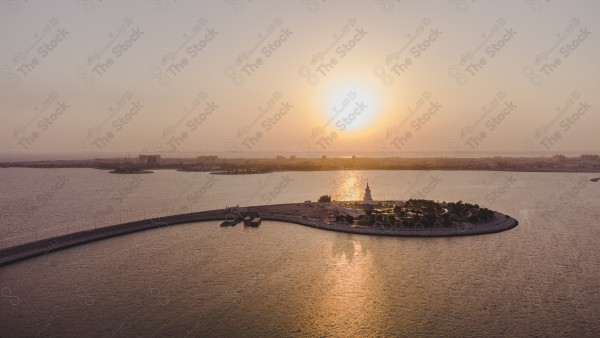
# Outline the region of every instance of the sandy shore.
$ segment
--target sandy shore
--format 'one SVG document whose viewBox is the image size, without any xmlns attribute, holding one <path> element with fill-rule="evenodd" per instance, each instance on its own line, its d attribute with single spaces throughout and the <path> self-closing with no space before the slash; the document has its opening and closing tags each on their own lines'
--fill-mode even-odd
<svg viewBox="0 0 600 338">
<path fill-rule="evenodd" d="M 298 224 L 319 229 L 365 235 L 423 237 L 439 237 L 477 235 L 500 232 L 511 229 L 517 226 L 518 222 L 512 217 L 496 212 L 494 219 L 483 224 L 453 229 L 388 229 L 379 227 L 361 226 L 351 226 L 327 221 L 328 214 L 334 209 L 340 208 L 332 204 L 316 203 L 299 203 L 295 204 L 282 204 L 263 206 L 257 206 L 242 208 L 240 212 L 258 212 L 264 221 L 278 221 Z M 185 223 L 208 221 L 221 221 L 231 217 L 232 213 L 230 209 L 215 210 L 175 215 L 120 224 L 50 238 L 7 248 L 0 251 L 0 266 L 6 265 L 23 260 L 79 245 L 145 230 Z"/>
</svg>

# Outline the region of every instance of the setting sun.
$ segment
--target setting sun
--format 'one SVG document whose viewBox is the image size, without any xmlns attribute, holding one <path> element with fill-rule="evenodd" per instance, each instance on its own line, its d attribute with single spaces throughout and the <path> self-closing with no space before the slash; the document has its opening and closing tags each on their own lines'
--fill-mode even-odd
<svg viewBox="0 0 600 338">
<path fill-rule="evenodd" d="M 358 81 L 354 81 L 336 85 L 334 88 L 325 91 L 325 106 L 323 112 L 325 123 L 340 132 L 349 133 L 365 132 L 376 123 L 381 106 L 380 99 L 373 88 Z"/>
</svg>

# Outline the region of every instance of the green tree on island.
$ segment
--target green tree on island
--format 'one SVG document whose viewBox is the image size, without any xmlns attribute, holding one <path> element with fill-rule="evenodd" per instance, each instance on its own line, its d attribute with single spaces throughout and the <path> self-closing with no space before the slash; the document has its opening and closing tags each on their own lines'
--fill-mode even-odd
<svg viewBox="0 0 600 338">
<path fill-rule="evenodd" d="M 318 202 L 328 203 L 332 200 L 330 195 L 323 195 L 319 198 Z"/>
</svg>

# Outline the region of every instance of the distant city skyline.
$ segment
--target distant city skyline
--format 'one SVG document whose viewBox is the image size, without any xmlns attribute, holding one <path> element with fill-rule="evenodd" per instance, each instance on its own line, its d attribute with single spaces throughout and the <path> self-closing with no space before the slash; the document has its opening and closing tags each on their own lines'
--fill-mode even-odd
<svg viewBox="0 0 600 338">
<path fill-rule="evenodd" d="M 57 154 L 84 157 L 117 154 L 161 153 L 167 155 L 205 153 L 252 157 L 259 153 L 317 156 L 337 153 L 394 156 L 435 153 L 441 156 L 478 156 L 485 153 L 538 155 L 600 153 L 599 124 L 600 53 L 598 13 L 600 4 L 593 1 L 513 1 L 508 4 L 490 1 L 401 2 L 397 1 L 214 1 L 210 2 L 140 1 L 123 4 L 103 1 L 55 1 L 51 3 L 17 0 L 0 6 L 0 26 L 4 32 L 0 54 L 0 161 L 8 161 Z"/>
</svg>

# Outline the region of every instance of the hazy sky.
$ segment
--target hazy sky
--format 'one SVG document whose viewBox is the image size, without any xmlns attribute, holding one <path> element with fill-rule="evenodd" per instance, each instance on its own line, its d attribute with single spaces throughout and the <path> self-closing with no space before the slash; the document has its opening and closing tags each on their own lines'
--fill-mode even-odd
<svg viewBox="0 0 600 338">
<path fill-rule="evenodd" d="M 375 152 L 385 156 L 400 156 L 415 152 L 437 152 L 452 156 L 469 156 L 484 152 L 526 153 L 600 152 L 599 117 L 600 69 L 600 6 L 598 1 L 523 0 L 497 1 L 287 0 L 151 1 L 78 0 L 56 1 L 2 1 L 0 11 L 0 117 L 1 159 L 20 158 L 43 152 L 66 152 L 88 157 L 112 153 L 132 153 L 210 152 L 241 156 L 268 151 L 316 155 L 338 152 L 356 153 Z"/>
</svg>

